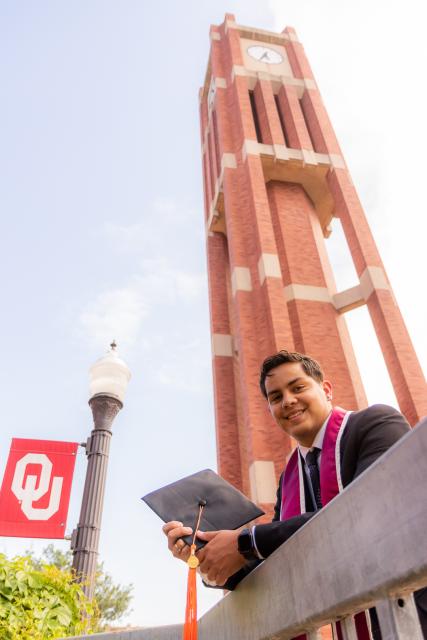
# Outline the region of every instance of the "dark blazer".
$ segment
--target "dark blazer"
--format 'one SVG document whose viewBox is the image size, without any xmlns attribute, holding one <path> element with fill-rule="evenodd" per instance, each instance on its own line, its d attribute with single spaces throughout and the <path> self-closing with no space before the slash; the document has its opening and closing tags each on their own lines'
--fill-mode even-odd
<svg viewBox="0 0 427 640">
<path fill-rule="evenodd" d="M 408 432 L 410 428 L 403 415 L 393 408 L 385 405 L 374 405 L 366 409 L 352 413 L 349 418 L 340 443 L 341 472 L 343 485 L 347 486 L 404 435 Z M 317 512 L 313 509 L 310 491 L 305 483 L 305 492 L 307 513 L 279 522 L 281 499 L 281 480 L 277 493 L 277 499 L 272 523 L 257 525 L 255 534 L 257 547 L 262 556 L 267 557 L 292 535 Z M 305 473 L 303 478 L 306 484 Z"/>
<path fill-rule="evenodd" d="M 388 405 L 374 405 L 366 409 L 352 413 L 349 418 L 340 443 L 341 472 L 343 485 L 347 486 L 411 429 L 401 413 Z M 315 515 L 310 492 L 307 485 L 307 480 L 304 473 L 306 506 L 309 512 L 283 521 L 279 521 L 281 500 L 281 479 L 278 488 L 273 520 L 271 523 L 256 526 L 255 537 L 257 546 L 262 556 L 267 557 L 297 531 L 302 526 Z M 427 640 L 427 589 L 421 589 L 414 594 L 424 636 Z M 233 590 L 238 583 L 259 564 L 259 560 L 247 564 L 244 568 L 229 578 L 223 588 Z M 381 637 L 378 631 L 375 611 L 371 611 L 372 625 L 375 639 Z"/>
</svg>

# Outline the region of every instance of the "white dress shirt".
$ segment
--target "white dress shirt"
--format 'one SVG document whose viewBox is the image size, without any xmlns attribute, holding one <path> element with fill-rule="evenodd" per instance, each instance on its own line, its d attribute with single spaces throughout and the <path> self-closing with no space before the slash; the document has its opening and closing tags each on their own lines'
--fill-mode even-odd
<svg viewBox="0 0 427 640">
<path fill-rule="evenodd" d="M 305 463 L 308 452 L 312 451 L 316 448 L 320 450 L 317 459 L 317 464 L 320 470 L 320 463 L 321 459 L 323 442 L 326 428 L 328 421 L 330 417 L 331 413 L 329 413 L 321 428 L 317 434 L 313 442 L 312 447 L 308 448 L 303 446 L 299 444 L 298 447 L 300 453 Z M 308 480 L 308 485 L 313 504 L 316 510 L 317 510 L 316 502 L 312 485 L 311 480 L 310 473 L 307 465 L 304 463 L 304 471 L 306 476 Z"/>
<path fill-rule="evenodd" d="M 308 452 L 316 448 L 320 450 L 317 460 L 317 463 L 320 469 L 320 464 L 323 442 L 327 424 L 331 414 L 330 412 L 316 435 L 311 448 L 305 447 L 299 444 L 298 447 L 300 453 L 305 463 L 305 460 Z M 304 470 L 308 481 L 308 485 L 311 495 L 313 504 L 316 510 L 317 510 L 315 497 L 311 482 L 310 474 L 307 465 L 304 463 Z M 257 554 L 260 559 L 264 559 L 264 558 L 259 551 L 256 544 L 256 524 L 252 529 L 252 540 Z"/>
</svg>

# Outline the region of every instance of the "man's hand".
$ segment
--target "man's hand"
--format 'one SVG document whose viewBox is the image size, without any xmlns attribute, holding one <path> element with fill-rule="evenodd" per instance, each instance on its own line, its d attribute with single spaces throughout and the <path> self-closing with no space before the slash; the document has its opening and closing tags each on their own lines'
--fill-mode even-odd
<svg viewBox="0 0 427 640">
<path fill-rule="evenodd" d="M 237 539 L 241 529 L 237 530 L 225 530 L 210 532 L 198 532 L 197 537 L 208 543 L 197 554 L 200 564 L 200 570 L 203 575 L 207 577 L 210 582 L 215 582 L 217 586 L 223 586 L 229 577 L 239 570 L 246 562 L 244 557 L 238 552 L 237 545 Z"/>
<path fill-rule="evenodd" d="M 191 535 L 193 530 L 189 527 L 184 527 L 182 522 L 172 521 L 163 525 L 162 529 L 168 540 L 168 549 L 172 552 L 173 556 L 186 562 L 190 554 L 190 546 L 180 539 L 184 536 Z"/>
</svg>

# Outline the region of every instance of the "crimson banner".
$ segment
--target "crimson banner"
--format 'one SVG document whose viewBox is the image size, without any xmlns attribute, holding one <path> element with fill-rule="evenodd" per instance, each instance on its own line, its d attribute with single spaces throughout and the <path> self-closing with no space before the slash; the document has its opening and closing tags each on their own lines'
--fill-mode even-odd
<svg viewBox="0 0 427 640">
<path fill-rule="evenodd" d="M 74 468 L 78 443 L 13 438 L 0 493 L 0 535 L 5 536 L 47 538 L 64 538 Z"/>
</svg>

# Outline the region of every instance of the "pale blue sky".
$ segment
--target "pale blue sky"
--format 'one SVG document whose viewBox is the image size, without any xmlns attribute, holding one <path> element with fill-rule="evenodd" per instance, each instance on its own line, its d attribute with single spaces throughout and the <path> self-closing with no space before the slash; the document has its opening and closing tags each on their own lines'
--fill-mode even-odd
<svg viewBox="0 0 427 640">
<path fill-rule="evenodd" d="M 394 289 L 422 363 L 427 366 L 426 309 L 424 285 L 426 213 L 424 190 L 427 104 L 423 81 L 425 70 L 419 51 L 424 39 L 421 2 L 353 2 L 307 0 L 150 2 L 92 0 L 21 2 L 0 0 L 0 201 L 2 221 L 2 355 L 3 425 L 0 450 L 0 476 L 3 472 L 11 436 L 85 441 L 91 427 L 86 371 L 114 336 L 132 372 L 125 408 L 115 422 L 100 551 L 107 568 L 118 581 L 135 583 L 133 624 L 148 625 L 180 621 L 184 609 L 186 570 L 167 555 L 158 519 L 138 500 L 143 493 L 206 466 L 215 467 L 215 452 L 198 113 L 198 87 L 203 83 L 209 48 L 209 24 L 222 22 L 225 12 L 234 12 L 239 23 L 279 31 L 287 25 L 294 25 L 305 46 L 371 224 Z M 395 402 L 363 308 L 348 315 L 370 401 Z M 329 241 L 340 287 L 356 284 L 339 242 L 339 229 Z M 77 520 L 85 468 L 84 455 L 79 455 L 67 529 L 70 533 Z M 43 547 L 46 542 L 2 538 L 0 550 L 12 554 Z M 202 611 L 220 596 L 205 590 L 199 594 Z"/>
</svg>

